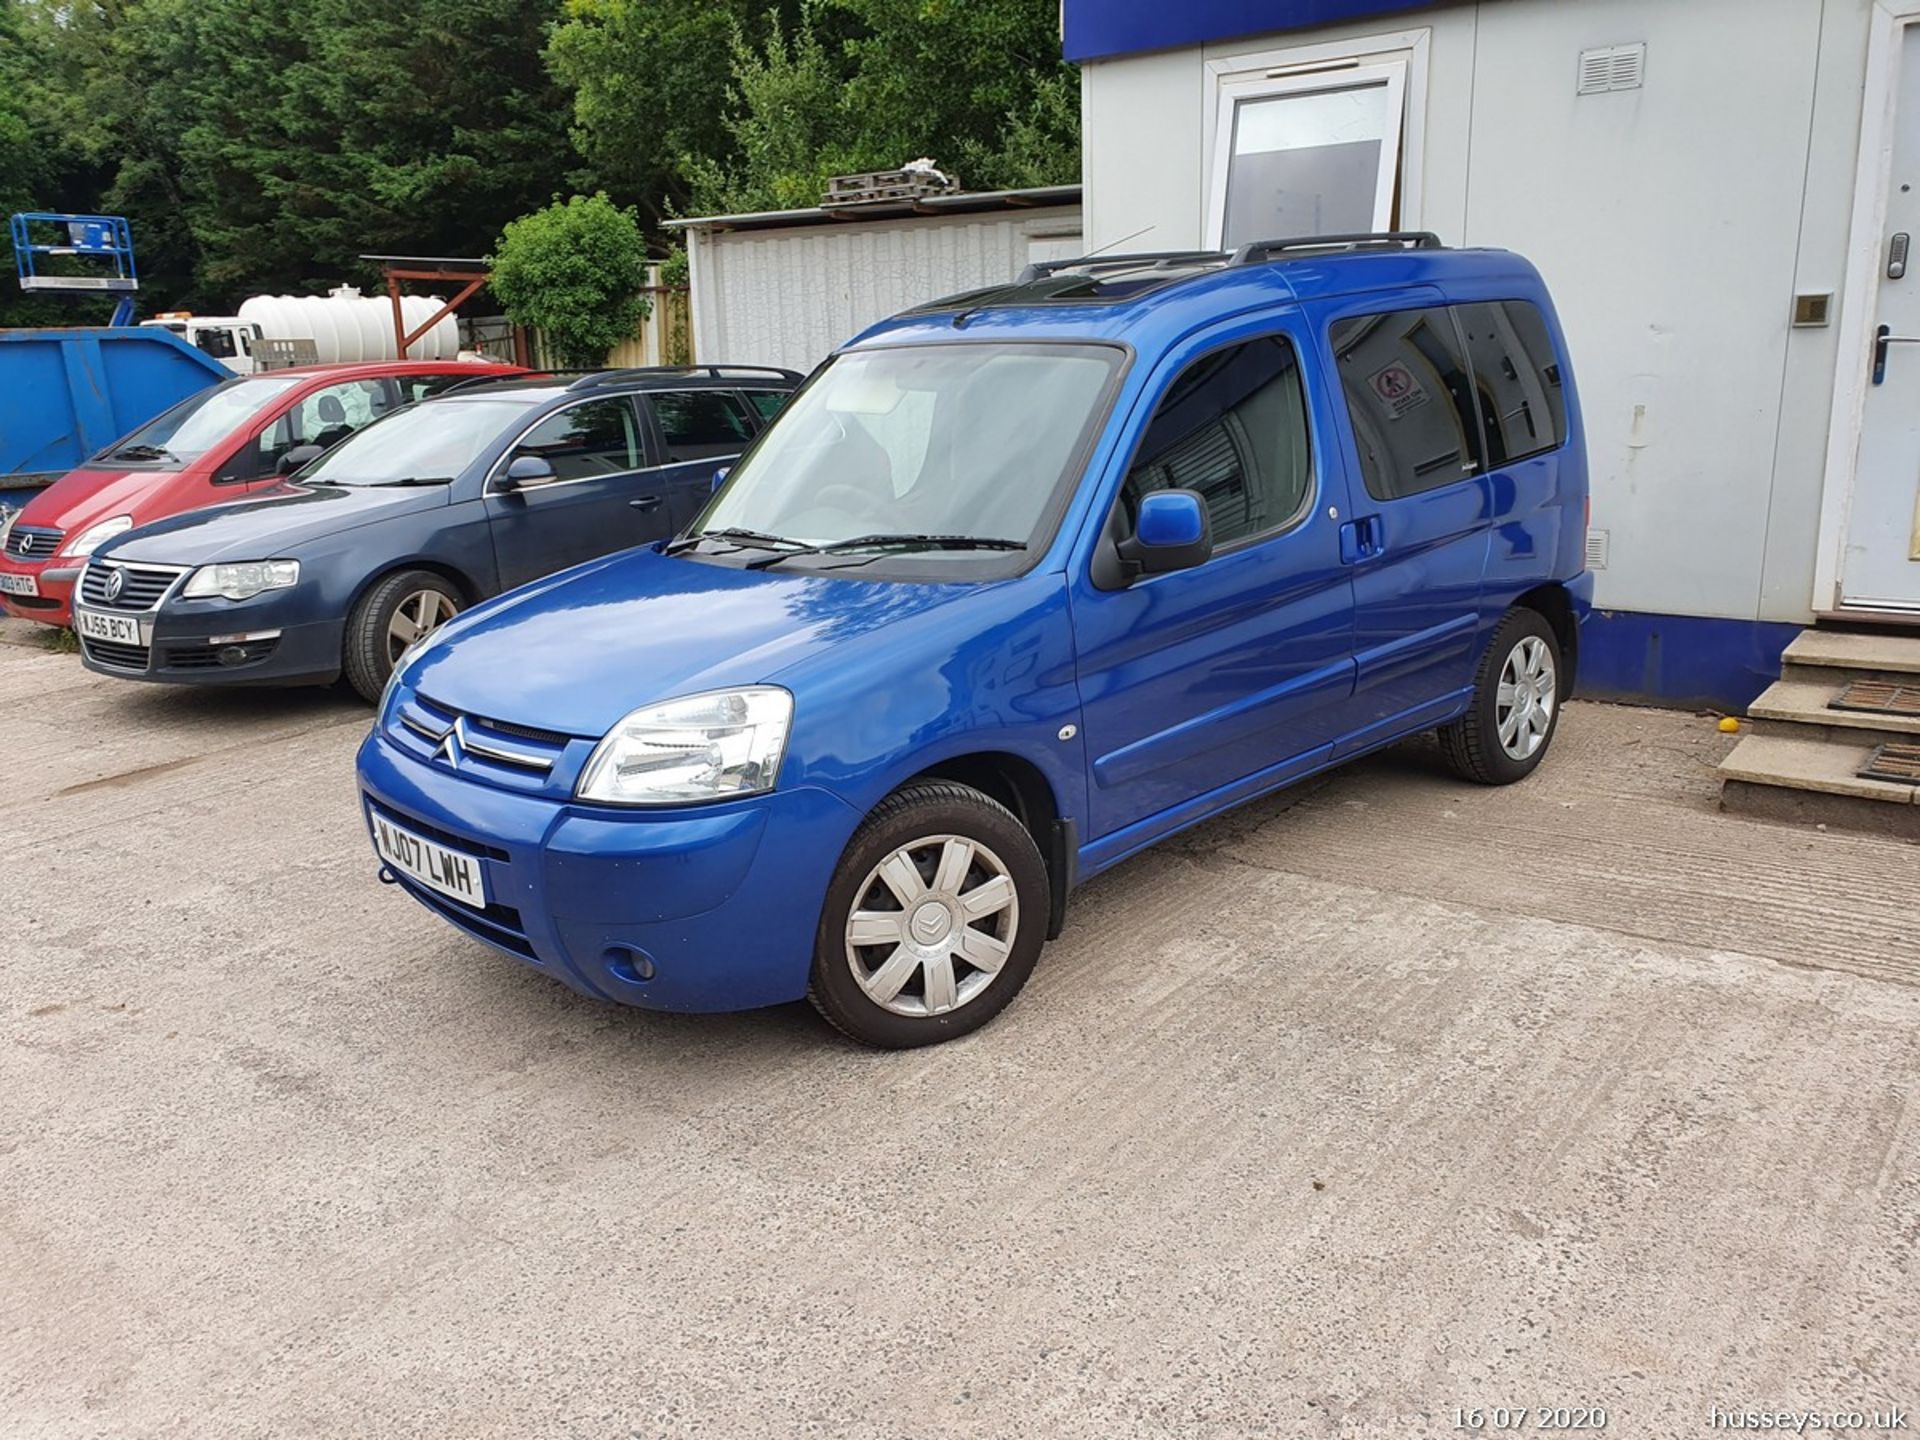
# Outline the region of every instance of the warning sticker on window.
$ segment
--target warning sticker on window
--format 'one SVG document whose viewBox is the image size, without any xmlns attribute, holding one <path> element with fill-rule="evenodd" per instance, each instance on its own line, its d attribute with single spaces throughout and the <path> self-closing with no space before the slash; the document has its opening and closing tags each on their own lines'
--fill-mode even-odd
<svg viewBox="0 0 1920 1440">
<path fill-rule="evenodd" d="M 1370 376 L 1370 386 L 1391 414 L 1396 418 L 1428 402 L 1429 398 L 1426 390 L 1404 364 L 1393 363 Z"/>
</svg>

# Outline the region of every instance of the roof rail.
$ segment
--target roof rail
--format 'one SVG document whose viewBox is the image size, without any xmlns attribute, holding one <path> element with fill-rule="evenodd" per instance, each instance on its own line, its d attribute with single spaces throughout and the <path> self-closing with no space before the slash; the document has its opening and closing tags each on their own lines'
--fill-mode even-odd
<svg viewBox="0 0 1920 1440">
<path fill-rule="evenodd" d="M 455 393 L 470 387 L 510 380 L 521 380 L 570 373 L 562 371 L 530 369 L 520 371 L 494 372 L 462 378 L 434 393 L 434 398 Z"/>
<path fill-rule="evenodd" d="M 679 366 L 628 367 L 590 372 L 568 385 L 569 390 L 592 389 L 653 378 L 682 377 L 703 377 L 719 379 L 753 376 L 777 377 L 797 385 L 805 378 L 793 370 L 776 367 L 745 365 L 690 365 Z"/>
<path fill-rule="evenodd" d="M 1238 246 L 1227 263 L 1231 266 L 1262 264 L 1281 258 L 1289 252 L 1332 249 L 1350 251 L 1366 248 L 1427 249 L 1446 249 L 1438 235 L 1430 231 L 1388 231 L 1293 237 L 1250 242 Z"/>
<path fill-rule="evenodd" d="M 1016 278 L 1014 284 L 1028 284 L 1043 279 L 1061 270 L 1074 269 L 1096 270 L 1114 268 L 1171 268 L 1178 263 L 1221 262 L 1228 258 L 1227 252 L 1212 250 L 1146 252 L 1106 255 L 1097 252 L 1076 258 L 1029 263 Z"/>
</svg>

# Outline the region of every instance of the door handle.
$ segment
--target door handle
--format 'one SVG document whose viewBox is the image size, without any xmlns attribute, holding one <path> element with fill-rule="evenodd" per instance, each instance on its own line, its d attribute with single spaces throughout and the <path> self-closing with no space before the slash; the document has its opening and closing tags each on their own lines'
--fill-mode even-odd
<svg viewBox="0 0 1920 1440">
<path fill-rule="evenodd" d="M 1375 515 L 1355 518 L 1340 527 L 1340 547 L 1342 563 L 1355 564 L 1378 557 L 1384 552 L 1384 534 L 1381 516 Z"/>
<path fill-rule="evenodd" d="M 1872 384 L 1878 386 L 1884 382 L 1888 356 L 1888 349 L 1892 344 L 1920 343 L 1920 336 L 1908 337 L 1891 334 L 1891 326 L 1883 324 L 1876 329 L 1873 353 Z"/>
<path fill-rule="evenodd" d="M 663 501 L 660 496 L 648 496 L 635 499 L 628 502 L 630 508 L 644 512 L 648 512 L 658 509 Z"/>
</svg>

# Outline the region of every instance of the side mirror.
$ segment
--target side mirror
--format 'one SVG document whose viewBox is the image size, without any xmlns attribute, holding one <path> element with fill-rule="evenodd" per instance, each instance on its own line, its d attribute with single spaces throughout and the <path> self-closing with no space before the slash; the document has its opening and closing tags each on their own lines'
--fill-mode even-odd
<svg viewBox="0 0 1920 1440">
<path fill-rule="evenodd" d="M 716 469 L 713 476 L 710 489 L 714 492 L 718 491 L 724 483 L 732 467 L 725 466 Z"/>
<path fill-rule="evenodd" d="M 325 453 L 323 447 L 315 444 L 304 444 L 293 447 L 284 453 L 277 462 L 276 474 L 282 476 L 288 475 L 321 456 Z"/>
<path fill-rule="evenodd" d="M 1204 563 L 1214 553 L 1209 516 L 1201 496 L 1193 490 L 1175 489 L 1148 493 L 1141 502 L 1134 535 L 1118 544 L 1119 557 L 1138 575 L 1155 574 L 1190 568 Z"/>
<path fill-rule="evenodd" d="M 510 493 L 554 480 L 557 475 L 549 461 L 542 457 L 533 455 L 521 455 L 511 461 L 495 486 L 501 493 Z"/>
</svg>

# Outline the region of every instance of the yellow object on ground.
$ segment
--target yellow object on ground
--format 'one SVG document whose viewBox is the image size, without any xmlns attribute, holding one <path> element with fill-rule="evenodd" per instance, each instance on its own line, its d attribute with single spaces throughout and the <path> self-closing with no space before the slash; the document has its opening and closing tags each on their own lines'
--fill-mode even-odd
<svg viewBox="0 0 1920 1440">
<path fill-rule="evenodd" d="M 1740 728 L 1740 721 L 1734 716 L 1723 716 L 1718 723 L 1718 729 L 1724 733 L 1737 733 Z"/>
</svg>

